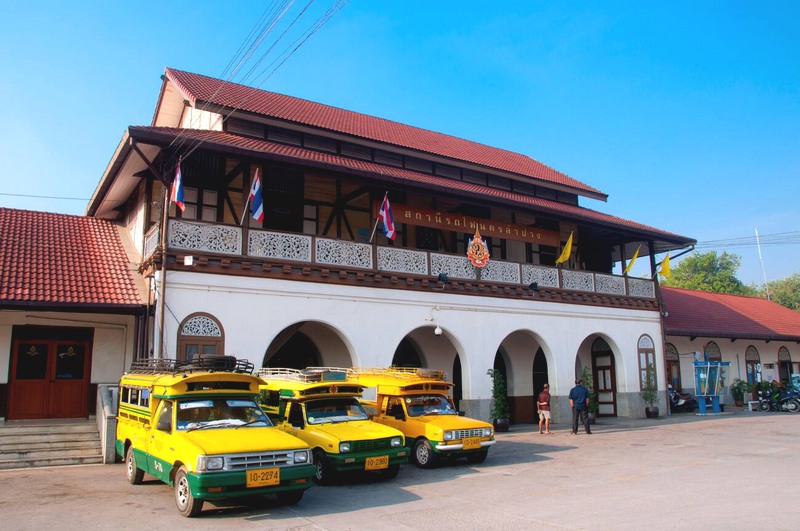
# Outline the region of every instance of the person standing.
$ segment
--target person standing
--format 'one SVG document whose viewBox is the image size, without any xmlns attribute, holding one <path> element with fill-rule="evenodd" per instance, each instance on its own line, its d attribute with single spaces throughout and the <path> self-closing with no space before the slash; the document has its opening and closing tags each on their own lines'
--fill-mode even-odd
<svg viewBox="0 0 800 531">
<path fill-rule="evenodd" d="M 570 404 L 572 408 L 572 434 L 576 436 L 578 428 L 578 418 L 580 418 L 585 428 L 586 434 L 591 434 L 588 420 L 589 394 L 587 388 L 583 386 L 583 382 L 580 378 L 575 381 L 576 385 L 570 390 L 569 397 Z"/>
<path fill-rule="evenodd" d="M 543 390 L 538 396 L 537 403 L 539 419 L 539 434 L 543 433 L 550 434 L 551 432 L 549 427 L 551 415 L 550 410 L 550 401 L 551 399 L 549 391 L 549 385 L 545 382 Z M 545 431 L 542 430 L 544 426 Z"/>
</svg>

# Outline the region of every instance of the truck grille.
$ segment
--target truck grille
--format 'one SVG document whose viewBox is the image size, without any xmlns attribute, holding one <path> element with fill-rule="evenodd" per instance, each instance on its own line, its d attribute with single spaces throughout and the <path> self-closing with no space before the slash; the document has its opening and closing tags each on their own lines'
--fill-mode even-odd
<svg viewBox="0 0 800 531">
<path fill-rule="evenodd" d="M 351 452 L 365 452 L 392 448 L 391 447 L 391 438 L 385 438 L 381 439 L 356 441 L 351 442 Z"/>
<path fill-rule="evenodd" d="M 268 467 L 280 467 L 294 465 L 294 451 L 287 451 L 285 452 L 275 452 L 259 454 L 249 454 L 225 455 L 225 468 L 228 470 L 239 470 L 254 469 Z"/>
<path fill-rule="evenodd" d="M 483 437 L 483 428 L 478 428 L 474 429 L 454 430 L 454 439 L 462 439 L 468 437 Z"/>
</svg>

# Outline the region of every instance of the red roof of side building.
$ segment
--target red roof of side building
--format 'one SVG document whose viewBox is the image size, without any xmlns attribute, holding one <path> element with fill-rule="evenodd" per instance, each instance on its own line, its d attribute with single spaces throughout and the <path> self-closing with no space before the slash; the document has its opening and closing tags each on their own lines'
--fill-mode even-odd
<svg viewBox="0 0 800 531">
<path fill-rule="evenodd" d="M 455 137 L 380 118 L 276 93 L 270 92 L 183 71 L 167 68 L 165 74 L 194 106 L 208 103 L 269 117 L 300 125 L 311 126 L 364 139 L 401 147 L 507 172 L 567 187 L 580 194 L 599 199 L 605 200 L 607 195 L 528 156 Z"/>
<path fill-rule="evenodd" d="M 662 291 L 664 307 L 668 314 L 664 321 L 666 335 L 702 337 L 715 337 L 768 340 L 800 341 L 800 313 L 792 310 L 766 299 L 759 298 L 664 287 Z"/>
<path fill-rule="evenodd" d="M 63 214 L 0 208 L 0 306 L 66 306 L 85 305 L 109 307 L 142 306 L 143 304 L 128 265 L 129 261 L 116 226 L 106 220 Z"/>
</svg>

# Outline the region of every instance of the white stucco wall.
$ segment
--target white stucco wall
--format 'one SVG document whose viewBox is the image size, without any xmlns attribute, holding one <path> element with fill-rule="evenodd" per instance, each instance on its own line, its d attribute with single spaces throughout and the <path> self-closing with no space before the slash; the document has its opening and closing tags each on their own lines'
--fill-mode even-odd
<svg viewBox="0 0 800 531">
<path fill-rule="evenodd" d="M 94 328 L 94 337 L 92 353 L 91 383 L 116 383 L 125 369 L 129 366 L 132 358 L 133 344 L 134 317 L 130 316 L 106 314 L 86 314 L 55 312 L 2 311 L 0 315 L 0 383 L 8 383 L 10 367 L 12 330 L 13 326 L 32 325 Z"/>
<path fill-rule="evenodd" d="M 168 272 L 165 327 L 165 357 L 175 357 L 178 326 L 185 317 L 196 312 L 207 312 L 220 321 L 225 333 L 225 351 L 248 359 L 260 368 L 265 350 L 281 331 L 296 323 L 315 321 L 330 327 L 349 350 L 352 365 L 389 366 L 400 340 L 409 335 L 420 348 L 428 367 L 442 369 L 451 377 L 453 359 L 458 353 L 462 368 L 462 390 L 464 399 L 489 400 L 492 384 L 485 372 L 492 367 L 496 352 L 501 345 L 510 352 L 509 385 L 512 395 L 523 396 L 532 394 L 531 376 L 533 357 L 540 345 L 547 357 L 551 394 L 566 395 L 574 384 L 576 355 L 589 360 L 590 337 L 601 335 L 615 351 L 617 394 L 639 393 L 637 342 L 641 334 L 649 334 L 655 343 L 658 366 L 663 366 L 663 343 L 658 312 L 620 309 L 527 300 L 515 300 L 450 294 L 446 291 L 419 292 L 182 272 Z M 439 338 L 432 332 L 437 323 L 444 330 Z M 664 372 L 659 371 L 659 385 L 663 390 Z M 348 361 L 337 355 L 337 362 Z"/>
</svg>

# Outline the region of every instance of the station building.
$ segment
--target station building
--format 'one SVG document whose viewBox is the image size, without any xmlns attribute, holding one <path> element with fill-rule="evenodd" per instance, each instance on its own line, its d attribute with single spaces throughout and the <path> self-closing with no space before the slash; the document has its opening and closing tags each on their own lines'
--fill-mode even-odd
<svg viewBox="0 0 800 531">
<path fill-rule="evenodd" d="M 496 368 L 506 376 L 513 423 L 534 421 L 534 396 L 549 382 L 556 419 L 568 418 L 568 392 L 583 367 L 591 368 L 599 398 L 599 416 L 645 416 L 640 393 L 645 366 L 654 365 L 662 392 L 667 382 L 661 295 L 655 269 L 661 255 L 692 247 L 693 239 L 587 208 L 581 202 L 608 199 L 605 193 L 527 156 L 400 123 L 169 68 L 165 72 L 151 125 L 127 127 L 82 217 L 59 217 L 75 224 L 97 224 L 116 231 L 115 255 L 103 255 L 130 276 L 108 281 L 132 290 L 119 317 L 95 307 L 83 317 L 121 326 L 119 340 L 98 342 L 97 326 L 89 343 L 93 353 L 86 383 L 112 379 L 102 366 L 119 376 L 131 357 L 151 356 L 186 359 L 203 354 L 226 354 L 248 359 L 258 367 L 355 366 L 417 366 L 441 370 L 454 381 L 457 406 L 469 416 L 488 419 L 491 391 L 488 369 Z M 16 394 L 19 340 L 38 340 L 22 333 L 30 314 L 23 291 L 3 292 L 0 326 L 0 377 L 7 396 Z M 650 260 L 650 278 L 631 278 L 622 271 L 638 248 L 638 260 Z M 397 233 L 394 240 L 375 228 L 383 201 L 387 199 Z M 257 174 L 263 203 L 263 221 L 254 220 L 248 200 Z M 169 198 L 180 167 L 184 209 Z M 482 241 L 490 258 L 477 266 L 468 253 Z M 82 328 L 67 315 L 47 326 Z M 8 418 L 21 416 L 6 408 Z"/>
</svg>

